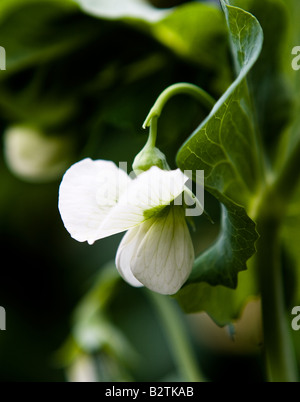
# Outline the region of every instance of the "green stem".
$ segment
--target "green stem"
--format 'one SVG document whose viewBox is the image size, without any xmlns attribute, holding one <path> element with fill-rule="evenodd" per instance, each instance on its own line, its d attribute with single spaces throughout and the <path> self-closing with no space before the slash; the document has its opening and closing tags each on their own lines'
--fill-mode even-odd
<svg viewBox="0 0 300 402">
<path fill-rule="evenodd" d="M 257 211 L 255 219 L 258 225 L 258 230 L 260 234 L 260 239 L 258 243 L 257 262 L 258 273 L 260 281 L 262 301 L 264 336 L 265 354 L 267 366 L 268 377 L 270 381 L 291 382 L 297 381 L 297 365 L 295 359 L 295 354 L 290 333 L 290 326 L 287 321 L 286 310 L 283 287 L 284 281 L 281 264 L 281 252 L 280 231 L 287 207 L 291 197 L 299 181 L 300 175 L 299 165 L 300 155 L 300 138 L 283 167 L 271 184 L 267 188 L 264 193 Z"/>
<path fill-rule="evenodd" d="M 267 376 L 269 381 L 274 382 L 292 382 L 297 381 L 297 367 L 295 359 L 295 355 L 291 338 L 289 325 L 287 321 L 286 310 L 283 287 L 283 279 L 281 263 L 281 254 L 279 230 L 280 225 L 277 219 L 269 217 L 258 222 L 258 229 L 261 236 L 258 245 L 258 250 L 256 259 L 261 288 L 262 305 L 264 338 L 264 350 L 266 362 Z"/>
<path fill-rule="evenodd" d="M 281 229 L 287 207 L 300 178 L 299 159 L 300 161 L 300 138 L 299 138 L 292 151 L 279 172 L 275 175 L 273 180 L 265 189 L 262 195 L 254 215 L 254 219 L 257 223 L 260 236 L 256 258 L 259 279 L 261 290 L 264 336 L 264 347 L 268 379 L 273 382 L 292 382 L 297 381 L 298 377 L 296 359 L 290 332 L 291 330 L 290 325 L 287 320 L 284 293 L 284 278 L 281 263 L 281 241 L 280 237 Z"/>
<path fill-rule="evenodd" d="M 185 328 L 177 309 L 173 302 L 169 297 L 160 295 L 153 292 L 147 291 L 147 292 L 159 315 L 162 323 L 168 336 L 175 362 L 176 362 L 179 370 L 184 381 L 193 382 L 198 382 L 205 381 L 203 376 L 200 372 L 192 349 L 189 342 Z"/>
<path fill-rule="evenodd" d="M 290 154 L 287 160 L 281 170 L 278 174 L 276 179 L 272 185 L 274 190 L 278 195 L 282 197 L 283 201 L 286 205 L 287 200 L 289 200 L 293 193 L 299 181 L 300 177 L 299 160 L 300 162 L 300 135 Z"/>
<path fill-rule="evenodd" d="M 215 100 L 205 91 L 199 87 L 195 85 L 187 83 L 179 83 L 172 85 L 165 89 L 160 95 L 157 99 L 154 105 L 151 109 L 143 125 L 143 129 L 149 126 L 151 122 L 154 117 L 159 117 L 161 113 L 163 108 L 168 100 L 172 97 L 179 94 L 187 94 L 192 96 L 202 103 L 203 106 L 209 110 L 214 106 Z"/>
<path fill-rule="evenodd" d="M 151 120 L 150 125 L 149 136 L 146 145 L 146 147 L 150 147 L 151 148 L 155 147 L 157 135 L 157 130 L 158 118 L 157 116 L 153 116 Z"/>
</svg>

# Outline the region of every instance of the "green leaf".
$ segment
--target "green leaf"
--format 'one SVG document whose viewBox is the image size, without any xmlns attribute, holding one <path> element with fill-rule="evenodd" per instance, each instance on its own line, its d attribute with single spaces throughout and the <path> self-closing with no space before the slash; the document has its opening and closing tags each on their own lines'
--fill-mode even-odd
<svg viewBox="0 0 300 402">
<path fill-rule="evenodd" d="M 177 294 L 177 298 L 186 311 L 191 311 L 207 309 L 208 303 L 211 307 L 211 315 L 219 316 L 220 304 L 215 300 L 224 300 L 223 296 L 225 291 L 221 285 L 233 288 L 237 286 L 237 273 L 246 269 L 246 262 L 255 252 L 255 242 L 258 237 L 254 223 L 248 216 L 246 211 L 252 208 L 261 184 L 260 150 L 255 131 L 255 127 L 247 85 L 246 77 L 256 61 L 262 48 L 263 36 L 261 28 L 255 17 L 239 8 L 230 6 L 222 2 L 229 30 L 235 64 L 238 75 L 236 79 L 216 104 L 209 115 L 195 131 L 178 152 L 177 163 L 182 170 L 204 170 L 206 189 L 222 203 L 222 214 L 221 229 L 217 240 L 210 248 L 196 259 L 191 276 L 183 289 Z M 205 286 L 206 291 L 205 304 L 201 294 Z M 229 311 L 231 304 L 233 317 L 234 304 L 227 300 Z M 197 306 L 193 303 L 198 299 Z M 216 297 L 217 292 L 221 297 Z"/>
<path fill-rule="evenodd" d="M 291 117 L 293 108 L 292 107 L 293 100 L 292 87 L 288 81 L 288 77 L 285 71 L 292 72 L 290 55 L 293 44 L 288 38 L 287 34 L 290 26 L 289 21 L 287 4 L 281 0 L 266 0 L 262 2 L 261 0 L 234 0 L 233 4 L 236 6 L 241 6 L 256 16 L 262 27 L 264 34 L 264 44 L 259 59 L 250 73 L 249 81 L 252 86 L 259 126 L 264 139 L 265 147 L 271 157 L 279 136 Z"/>
<path fill-rule="evenodd" d="M 227 209 L 222 203 L 222 219 L 220 235 L 215 243 L 195 260 L 193 270 L 186 284 L 203 281 L 213 285 L 221 284 L 231 288 L 236 288 L 237 284 L 237 276 L 238 272 L 245 270 L 246 266 L 245 262 L 254 254 L 256 250 L 254 244 L 257 239 L 257 234 L 255 228 L 255 224 L 247 215 L 244 209 L 236 205 L 234 207 L 228 204 Z"/>
<path fill-rule="evenodd" d="M 258 293 L 254 276 L 250 270 L 240 272 L 239 279 L 239 284 L 236 290 L 221 285 L 213 286 L 205 282 L 192 283 L 182 288 L 179 293 L 175 296 L 181 307 L 186 313 L 196 313 L 200 311 L 204 311 L 220 326 L 224 326 L 230 324 L 234 320 L 239 318 L 241 311 L 245 306 L 247 302 L 256 297 Z"/>
<path fill-rule="evenodd" d="M 252 270 L 242 273 L 243 282 L 241 286 L 241 275 L 238 282 L 238 273 L 247 269 L 247 260 L 256 252 L 255 243 L 258 238 L 256 230 L 255 224 L 247 215 L 244 208 L 225 200 L 226 204 L 222 203 L 222 219 L 220 233 L 215 243 L 208 249 L 197 257 L 194 263 L 192 272 L 188 280 L 181 290 L 175 296 L 181 306 L 186 313 L 193 313 L 199 311 L 205 311 L 220 325 L 224 325 L 230 323 L 232 319 L 237 318 L 241 309 L 249 298 L 257 294 L 254 273 Z"/>
<path fill-rule="evenodd" d="M 248 206 L 253 196 L 258 190 L 261 176 L 258 147 L 248 91 L 245 77 L 258 58 L 262 45 L 263 36 L 261 28 L 257 20 L 250 14 L 236 7 L 226 6 L 227 20 L 231 35 L 236 67 L 240 74 L 216 104 L 209 115 L 195 131 L 178 152 L 177 163 L 183 169 L 190 169 L 194 170 L 201 169 L 205 170 L 205 188 L 219 198 L 218 193 L 241 205 Z"/>
</svg>

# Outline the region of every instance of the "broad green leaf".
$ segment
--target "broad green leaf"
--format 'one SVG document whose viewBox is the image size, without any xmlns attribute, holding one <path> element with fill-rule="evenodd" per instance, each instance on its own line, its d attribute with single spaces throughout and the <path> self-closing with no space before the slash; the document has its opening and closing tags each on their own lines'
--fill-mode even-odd
<svg viewBox="0 0 300 402">
<path fill-rule="evenodd" d="M 233 54 L 238 75 L 236 79 L 216 104 L 209 115 L 195 131 L 178 152 L 177 159 L 178 165 L 183 169 L 189 169 L 194 170 L 201 169 L 205 170 L 205 185 L 207 190 L 211 192 L 218 198 L 218 193 L 243 206 L 249 206 L 249 201 L 258 190 L 260 182 L 260 170 L 259 153 L 249 96 L 245 79 L 247 74 L 255 63 L 260 53 L 263 37 L 261 28 L 255 17 L 236 7 L 226 6 L 227 19 L 232 41 Z"/>
<path fill-rule="evenodd" d="M 185 313 L 196 313 L 200 311 L 204 311 L 220 326 L 224 326 L 230 324 L 233 320 L 238 319 L 243 308 L 245 307 L 246 303 L 255 297 L 258 293 L 255 281 L 255 278 L 250 269 L 244 271 L 239 274 L 239 283 L 237 289 L 231 289 L 221 285 L 213 286 L 206 282 L 192 283 L 182 288 L 179 293 L 175 296 Z"/>
<path fill-rule="evenodd" d="M 196 258 L 192 272 L 186 284 L 202 281 L 204 281 L 212 285 L 217 285 L 221 284 L 231 288 L 236 288 L 237 284 L 237 276 L 238 272 L 245 270 L 246 266 L 245 262 L 254 254 L 256 250 L 254 245 L 257 238 L 257 234 L 255 228 L 255 224 L 246 214 L 244 209 L 236 205 L 232 205 L 228 203 L 226 207 L 223 203 L 222 212 L 222 219 L 220 233 L 215 243 L 207 250 Z"/>
<path fill-rule="evenodd" d="M 261 184 L 259 157 L 259 147 L 257 143 L 254 121 L 247 86 L 246 77 L 256 61 L 261 51 L 263 36 L 261 28 L 255 17 L 239 8 L 231 6 L 222 2 L 224 9 L 229 30 L 235 64 L 238 75 L 236 79 L 216 104 L 209 115 L 185 143 L 179 151 L 177 157 L 177 163 L 182 170 L 204 170 L 206 189 L 222 203 L 222 216 L 220 233 L 215 243 L 205 252 L 196 259 L 192 273 L 186 285 L 177 295 L 179 302 L 189 311 L 192 299 L 203 290 L 203 282 L 207 282 L 205 304 L 200 296 L 198 310 L 205 309 L 210 302 L 212 316 L 219 315 L 215 300 L 217 289 L 211 286 L 223 285 L 232 288 L 237 286 L 237 273 L 246 269 L 246 262 L 255 252 L 255 242 L 258 237 L 254 223 L 245 212 L 251 208 L 251 203 L 255 198 Z M 222 286 L 220 292 L 224 293 Z M 192 311 L 197 307 L 193 306 Z"/>
</svg>

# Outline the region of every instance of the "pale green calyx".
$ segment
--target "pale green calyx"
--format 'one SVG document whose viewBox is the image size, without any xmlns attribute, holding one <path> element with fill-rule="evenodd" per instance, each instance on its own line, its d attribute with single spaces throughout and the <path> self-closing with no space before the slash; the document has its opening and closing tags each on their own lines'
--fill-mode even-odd
<svg viewBox="0 0 300 402">
<path fill-rule="evenodd" d="M 165 155 L 155 146 L 156 142 L 157 132 L 157 116 L 153 116 L 150 120 L 149 125 L 150 127 L 148 139 L 143 149 L 137 154 L 135 158 L 132 166 L 135 173 L 137 175 L 145 171 L 149 170 L 152 166 L 156 166 L 163 170 L 170 170 Z"/>
<path fill-rule="evenodd" d="M 149 170 L 152 166 L 156 166 L 163 170 L 170 170 L 165 156 L 158 148 L 150 146 L 147 143 L 144 148 L 137 154 L 135 158 L 132 166 L 135 173 L 138 174 L 144 171 Z"/>
</svg>

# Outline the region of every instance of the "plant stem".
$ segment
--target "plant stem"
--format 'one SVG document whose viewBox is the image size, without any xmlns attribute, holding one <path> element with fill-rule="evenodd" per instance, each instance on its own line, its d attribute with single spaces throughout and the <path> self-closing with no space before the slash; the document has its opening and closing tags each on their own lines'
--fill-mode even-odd
<svg viewBox="0 0 300 402">
<path fill-rule="evenodd" d="M 280 234 L 281 228 L 289 202 L 298 183 L 300 178 L 299 159 L 300 161 L 300 137 L 279 173 L 278 171 L 273 180 L 265 189 L 255 214 L 254 219 L 257 223 L 260 236 L 256 258 L 259 280 L 261 289 L 266 367 L 269 380 L 273 382 L 292 382 L 297 381 L 298 377 L 296 360 L 290 333 L 291 329 L 287 320 L 284 293 L 284 278 L 281 263 L 281 243 Z"/>
<path fill-rule="evenodd" d="M 279 234 L 279 226 L 277 221 L 272 219 L 266 219 L 258 227 L 261 237 L 258 244 L 257 265 L 261 288 L 262 305 L 264 338 L 264 351 L 265 355 L 268 380 L 272 382 L 293 382 L 297 380 L 297 367 L 286 314 L 283 287 L 283 279 L 281 267 L 281 252 Z"/>
<path fill-rule="evenodd" d="M 157 312 L 161 319 L 161 321 L 170 342 L 172 352 L 176 363 L 183 379 L 183 381 L 194 382 L 198 382 L 205 381 L 203 376 L 200 372 L 192 349 L 189 342 L 185 328 L 177 309 L 173 302 L 169 297 L 160 295 L 154 292 L 146 291 L 155 307 Z"/>
<path fill-rule="evenodd" d="M 152 148 L 155 147 L 157 135 L 157 130 L 158 118 L 157 116 L 153 116 L 152 120 L 151 118 L 150 127 L 149 136 L 146 145 L 146 147 Z"/>
<path fill-rule="evenodd" d="M 300 134 L 299 137 L 282 169 L 278 174 L 277 177 L 272 186 L 274 190 L 277 194 L 283 198 L 283 202 L 286 204 L 287 200 L 289 200 L 293 193 L 298 182 L 300 178 L 300 170 L 299 166 L 300 156 Z"/>
<path fill-rule="evenodd" d="M 284 286 L 284 280 L 281 263 L 281 246 L 280 231 L 284 216 L 285 211 L 292 193 L 291 185 L 294 189 L 297 181 L 292 184 L 290 181 L 291 164 L 295 165 L 290 159 L 277 178 L 265 191 L 255 217 L 260 235 L 256 260 L 261 291 L 264 335 L 264 347 L 266 362 L 266 367 L 269 381 L 276 382 L 292 382 L 297 381 L 297 366 L 287 318 L 283 286 Z M 289 189 L 284 190 L 287 180 L 290 184 Z"/>
<path fill-rule="evenodd" d="M 194 97 L 199 101 L 200 101 L 203 106 L 209 110 L 214 106 L 215 100 L 205 91 L 201 88 L 195 85 L 187 83 L 179 83 L 172 85 L 165 89 L 160 95 L 157 99 L 150 111 L 143 125 L 143 129 L 149 126 L 153 117 L 159 117 L 161 113 L 163 108 L 168 100 L 172 97 L 179 94 L 186 94 L 190 95 Z"/>
</svg>

